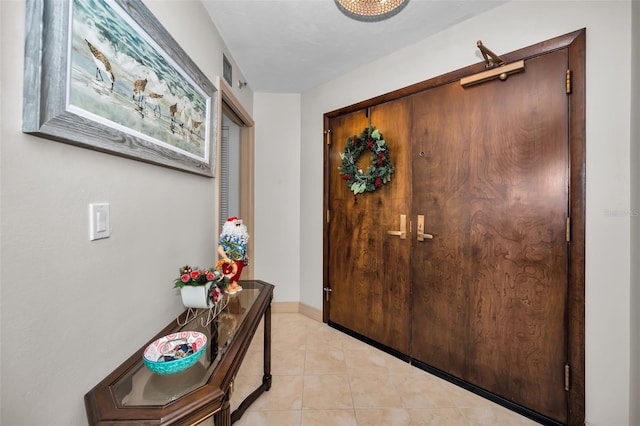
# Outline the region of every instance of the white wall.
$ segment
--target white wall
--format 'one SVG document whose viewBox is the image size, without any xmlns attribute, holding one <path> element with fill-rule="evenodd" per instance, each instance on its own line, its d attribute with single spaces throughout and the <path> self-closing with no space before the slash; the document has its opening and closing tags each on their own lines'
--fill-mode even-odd
<svg viewBox="0 0 640 426">
<path fill-rule="evenodd" d="M 217 184 L 215 180 L 27 135 L 21 132 L 24 42 L 24 1 L 0 1 L 1 31 L 0 35 L 1 139 L 1 298 L 1 425 L 86 425 L 83 395 L 182 310 L 179 294 L 171 287 L 179 267 L 187 263 L 204 266 L 215 263 L 217 239 Z M 223 44 L 200 1 L 155 0 L 145 2 L 211 81 L 221 74 Z M 88 241 L 88 203 L 110 202 L 112 231 L 110 239 Z M 252 111 L 253 98 L 249 89 L 238 95 L 247 111 Z M 234 76 L 240 73 L 234 65 Z"/>
<path fill-rule="evenodd" d="M 256 124 L 255 143 L 255 257 L 255 277 L 273 283 L 275 287 L 274 302 L 296 302 L 300 300 L 300 243 L 299 238 L 301 226 L 311 226 L 301 214 L 300 153 L 301 138 L 300 131 L 300 94 L 278 94 L 256 93 L 254 97 L 254 119 Z M 321 257 L 315 261 L 322 264 Z"/>
<path fill-rule="evenodd" d="M 300 241 L 301 249 L 300 300 L 319 309 L 322 305 L 322 197 L 322 149 L 323 113 L 403 87 L 480 61 L 475 44 L 479 38 L 497 54 L 505 53 L 586 27 L 587 31 L 587 129 L 586 342 L 586 421 L 592 425 L 628 425 L 630 412 L 630 219 L 630 187 L 630 58 L 631 34 L 630 1 L 513 1 L 375 62 L 366 67 L 302 94 L 301 141 L 301 217 L 312 226 L 301 226 Z M 639 309 L 637 298 L 633 310 Z"/>
</svg>

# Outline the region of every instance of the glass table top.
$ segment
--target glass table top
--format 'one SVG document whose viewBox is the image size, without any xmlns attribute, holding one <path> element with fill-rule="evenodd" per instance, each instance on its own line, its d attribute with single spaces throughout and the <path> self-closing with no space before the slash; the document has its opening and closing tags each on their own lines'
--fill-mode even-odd
<svg viewBox="0 0 640 426">
<path fill-rule="evenodd" d="M 111 392 L 117 405 L 121 407 L 144 406 L 163 406 L 206 384 L 218 365 L 222 357 L 233 340 L 247 313 L 265 286 L 257 282 L 242 282 L 243 290 L 236 294 L 224 296 L 229 298 L 228 304 L 216 318 L 206 326 L 209 309 L 192 310 L 196 316 L 183 326 L 176 325 L 175 331 L 198 331 L 204 333 L 207 337 L 207 347 L 204 353 L 195 365 L 182 372 L 169 375 L 159 375 L 152 372 L 144 365 L 142 358 L 122 376 L 110 386 Z"/>
</svg>

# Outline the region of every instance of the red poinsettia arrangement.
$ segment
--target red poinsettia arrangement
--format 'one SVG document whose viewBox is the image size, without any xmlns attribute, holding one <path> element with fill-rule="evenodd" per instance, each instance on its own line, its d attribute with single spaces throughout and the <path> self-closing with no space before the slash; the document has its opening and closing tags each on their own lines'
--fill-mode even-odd
<svg viewBox="0 0 640 426">
<path fill-rule="evenodd" d="M 206 268 L 202 269 L 198 267 L 191 267 L 186 265 L 180 268 L 180 277 L 174 281 L 174 288 L 181 288 L 185 286 L 201 286 L 208 285 L 209 289 L 208 293 L 209 297 L 214 303 L 219 301 L 222 297 L 230 279 L 224 275 L 221 270 L 214 268 Z"/>
</svg>

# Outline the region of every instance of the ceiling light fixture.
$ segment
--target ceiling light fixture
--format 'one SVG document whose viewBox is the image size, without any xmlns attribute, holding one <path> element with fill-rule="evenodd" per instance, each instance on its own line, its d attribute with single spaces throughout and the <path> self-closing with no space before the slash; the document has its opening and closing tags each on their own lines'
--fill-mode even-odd
<svg viewBox="0 0 640 426">
<path fill-rule="evenodd" d="M 366 22 L 371 22 L 385 20 L 395 15 L 405 7 L 409 0 L 335 0 L 338 9 L 347 16 L 353 19 Z"/>
</svg>

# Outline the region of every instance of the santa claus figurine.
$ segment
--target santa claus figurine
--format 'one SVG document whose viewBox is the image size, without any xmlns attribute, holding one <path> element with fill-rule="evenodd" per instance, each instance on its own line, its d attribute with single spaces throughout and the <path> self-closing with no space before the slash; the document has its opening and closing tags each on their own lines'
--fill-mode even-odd
<svg viewBox="0 0 640 426">
<path fill-rule="evenodd" d="M 242 220 L 236 217 L 230 217 L 223 226 L 219 241 L 218 252 L 221 258 L 223 273 L 229 277 L 229 283 L 227 287 L 227 293 L 233 294 L 242 290 L 242 287 L 238 283 L 243 267 L 248 265 L 247 247 L 249 236 L 246 226 L 242 224 Z"/>
</svg>

